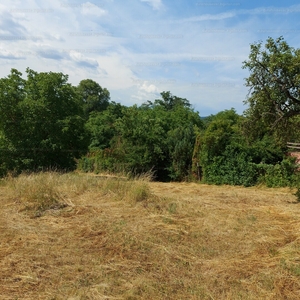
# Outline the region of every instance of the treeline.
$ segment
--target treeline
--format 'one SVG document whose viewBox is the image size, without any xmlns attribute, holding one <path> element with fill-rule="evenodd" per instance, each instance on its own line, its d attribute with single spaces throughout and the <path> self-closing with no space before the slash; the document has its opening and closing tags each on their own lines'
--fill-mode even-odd
<svg viewBox="0 0 300 300">
<path fill-rule="evenodd" d="M 225 184 L 251 186 L 261 183 L 270 186 L 284 186 L 297 184 L 297 167 L 293 158 L 287 156 L 287 149 L 284 143 L 266 129 L 264 133 L 256 139 L 248 133 L 248 118 L 237 114 L 234 109 L 226 110 L 205 118 L 200 118 L 199 114 L 193 110 L 187 100 L 173 96 L 168 92 L 163 92 L 160 99 L 139 106 L 123 107 L 112 102 L 105 111 L 92 113 L 86 124 L 86 128 L 89 132 L 91 140 L 88 154 L 79 160 L 78 168 L 84 171 L 100 172 L 104 171 L 119 172 L 127 172 L 138 174 L 152 170 L 158 180 L 194 180 L 214 184 Z"/>
<path fill-rule="evenodd" d="M 89 171 L 100 172 L 104 170 L 115 172 L 129 172 L 133 174 L 138 174 L 152 170 L 157 180 L 186 180 L 190 175 L 195 141 L 198 130 L 203 127 L 203 123 L 198 113 L 193 110 L 188 100 L 174 96 L 169 92 L 161 92 L 162 99 L 157 99 L 153 103 L 149 101 L 140 106 L 125 107 L 115 103 L 110 103 L 107 109 L 102 112 L 95 112 L 91 113 L 85 127 L 89 133 L 91 141 L 89 148 L 89 154 L 79 161 L 79 168 L 85 171 Z"/>
<path fill-rule="evenodd" d="M 129 107 L 110 101 L 110 92 L 91 79 L 82 80 L 76 87 L 68 83 L 68 76 L 61 73 L 46 72 L 38 73 L 28 68 L 26 80 L 18 70 L 12 69 L 8 76 L 0 80 L 0 174 L 4 177 L 7 173 L 18 174 L 24 171 L 38 171 L 52 169 L 69 171 L 77 168 L 86 172 L 123 172 L 135 175 L 151 171 L 157 180 L 168 181 L 196 180 L 213 184 L 226 184 L 250 186 L 261 183 L 271 186 L 297 185 L 298 175 L 295 159 L 287 156 L 286 141 L 300 141 L 300 103 L 298 99 L 299 87 L 299 59 L 288 65 L 295 56 L 300 56 L 300 51 L 295 51 L 280 38 L 275 41 L 269 38 L 264 50 L 259 43 L 252 45 L 248 61 L 244 62 L 244 67 L 249 69 L 250 75 L 246 82 L 250 89 L 250 94 L 246 102 L 249 106 L 242 116 L 237 114 L 234 109 L 222 111 L 217 114 L 202 118 L 191 106 L 188 100 L 172 95 L 169 91 L 161 93 L 160 98 L 152 102 L 148 101 L 139 106 L 135 105 Z"/>
<path fill-rule="evenodd" d="M 187 99 L 175 96 L 168 92 L 161 92 L 161 99 L 146 102 L 140 106 L 135 105 L 129 107 L 110 101 L 110 92 L 91 79 L 82 80 L 77 87 L 68 83 L 68 76 L 60 73 L 38 73 L 27 68 L 27 79 L 22 79 L 22 74 L 14 69 L 8 77 L 0 80 L 1 99 L 0 103 L 1 125 L 1 173 L 13 172 L 17 174 L 23 171 L 38 171 L 51 169 L 62 170 L 73 170 L 77 168 L 86 172 L 123 172 L 135 175 L 151 171 L 157 180 L 199 180 L 214 184 L 253 185 L 262 182 L 270 186 L 279 185 L 287 185 L 296 180 L 295 166 L 292 159 L 286 158 L 286 149 L 271 131 L 261 129 L 257 139 L 257 131 L 251 133 L 249 127 L 249 118 L 237 114 L 234 109 L 223 111 L 202 119 L 193 109 Z"/>
</svg>

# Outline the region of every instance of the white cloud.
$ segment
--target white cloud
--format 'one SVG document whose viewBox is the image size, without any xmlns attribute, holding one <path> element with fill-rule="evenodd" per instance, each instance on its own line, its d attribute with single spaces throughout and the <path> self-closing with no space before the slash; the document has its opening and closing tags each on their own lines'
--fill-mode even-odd
<svg viewBox="0 0 300 300">
<path fill-rule="evenodd" d="M 172 21 L 172 22 L 177 23 L 196 22 L 204 21 L 208 21 L 212 20 L 214 21 L 227 19 L 235 17 L 236 13 L 237 12 L 225 12 L 227 13 L 211 14 L 202 14 L 198 16 L 194 17 L 186 18 Z"/>
<path fill-rule="evenodd" d="M 158 93 L 158 89 L 154 84 L 150 84 L 146 81 L 145 81 L 140 88 L 140 90 L 145 91 L 148 93 Z"/>
<path fill-rule="evenodd" d="M 15 51 L 4 49 L 0 49 L 0 59 L 14 59 L 12 60 L 21 59 L 25 59 L 27 53 L 26 52 L 20 53 L 22 52 Z"/>
<path fill-rule="evenodd" d="M 112 101 L 121 101 L 125 106 L 156 99 L 161 91 L 170 91 L 174 95 L 188 99 L 202 115 L 207 115 L 206 110 L 211 112 L 233 107 L 238 107 L 241 113 L 242 102 L 247 94 L 246 88 L 242 86 L 243 79 L 248 75 L 247 70 L 241 70 L 242 61 L 247 59 L 250 49 L 250 44 L 256 41 L 266 39 L 269 34 L 277 37 L 282 29 L 289 30 L 300 27 L 300 23 L 295 12 L 299 11 L 299 6 L 281 7 L 277 9 L 271 1 L 266 7 L 247 9 L 247 5 L 232 9 L 228 6 L 220 6 L 217 13 L 213 13 L 214 9 L 200 7 L 189 1 L 184 6 L 177 2 L 150 0 L 130 1 L 130 5 L 124 1 L 104 0 L 100 2 L 89 0 L 46 0 L 42 2 L 37 0 L 16 0 L 0 6 L 0 77 L 5 77 L 13 66 L 24 73 L 27 66 L 39 72 L 62 72 L 69 75 L 70 83 L 77 85 L 82 79 L 91 78 L 110 90 Z M 295 29 L 294 32 L 283 33 L 292 46 L 300 47 Z M 4 36 L 23 36 L 27 39 L 4 40 Z"/>
<path fill-rule="evenodd" d="M 162 1 L 160 0 L 141 0 L 141 2 L 146 2 L 154 8 L 152 9 L 159 10 L 162 6 Z"/>
<path fill-rule="evenodd" d="M 70 51 L 70 57 L 79 67 L 88 68 L 97 68 L 98 66 L 98 64 L 97 60 L 86 57 L 81 53 L 74 51 Z"/>
<path fill-rule="evenodd" d="M 87 2 L 82 4 L 82 8 L 81 11 L 83 15 L 94 15 L 98 17 L 101 17 L 107 14 L 107 11 L 106 11 L 98 6 L 89 2 Z"/>
</svg>

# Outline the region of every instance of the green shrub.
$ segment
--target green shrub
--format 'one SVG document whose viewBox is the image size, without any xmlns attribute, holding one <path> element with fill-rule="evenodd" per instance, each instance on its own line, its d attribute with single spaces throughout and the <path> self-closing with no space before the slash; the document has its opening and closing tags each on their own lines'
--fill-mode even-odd
<svg viewBox="0 0 300 300">
<path fill-rule="evenodd" d="M 266 164 L 262 164 L 259 166 L 260 170 L 260 174 L 258 182 L 264 184 L 268 187 L 284 187 L 289 186 L 293 187 L 296 186 L 299 179 L 299 173 L 297 170 L 297 166 L 295 163 L 295 159 L 289 157 L 274 165 Z"/>
<path fill-rule="evenodd" d="M 97 174 L 100 173 L 104 172 L 115 173 L 126 173 L 130 171 L 127 167 L 126 169 L 126 164 L 119 161 L 115 154 L 110 152 L 106 149 L 102 150 L 98 150 L 91 152 L 86 156 L 83 157 L 78 160 L 77 165 L 77 169 L 84 172 L 92 172 Z"/>
</svg>

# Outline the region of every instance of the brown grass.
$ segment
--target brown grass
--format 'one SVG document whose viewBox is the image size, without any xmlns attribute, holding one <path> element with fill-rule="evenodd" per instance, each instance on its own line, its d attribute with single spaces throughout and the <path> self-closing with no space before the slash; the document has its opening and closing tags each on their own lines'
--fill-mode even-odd
<svg viewBox="0 0 300 300">
<path fill-rule="evenodd" d="M 0 184 L 0 299 L 73 299 L 248 299 L 300 299 L 300 207 L 291 191 L 287 189 L 250 188 L 202 185 L 190 183 L 162 183 L 148 182 L 147 178 L 131 181 L 124 179 L 99 177 L 86 175 L 48 173 L 8 179 Z M 48 204 L 52 194 L 55 204 Z M 41 202 L 49 205 L 40 207 Z"/>
</svg>

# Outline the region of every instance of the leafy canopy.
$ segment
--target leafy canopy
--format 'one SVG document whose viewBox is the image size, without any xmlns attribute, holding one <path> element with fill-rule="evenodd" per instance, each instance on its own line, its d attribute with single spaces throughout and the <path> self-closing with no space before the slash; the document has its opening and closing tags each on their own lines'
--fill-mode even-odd
<svg viewBox="0 0 300 300">
<path fill-rule="evenodd" d="M 5 155 L 0 155 L 0 159 L 4 157 L 1 164 L 6 164 L 9 169 L 22 170 L 35 170 L 47 168 L 69 169 L 75 167 L 75 163 L 74 158 L 79 157 L 81 153 L 86 151 L 87 144 L 84 126 L 83 109 L 77 94 L 74 88 L 68 81 L 68 76 L 61 73 L 45 72 L 39 73 L 27 68 L 27 79 L 22 79 L 22 73 L 13 68 L 8 77 L 0 79 L 0 132 L 2 132 L 2 140 L 7 140 L 7 147 L 4 149 Z"/>
<path fill-rule="evenodd" d="M 270 36 L 264 45 L 260 42 L 252 44 L 249 59 L 243 62 L 243 68 L 249 70 L 250 74 L 246 80 L 246 84 L 249 88 L 248 99 L 244 102 L 249 105 L 246 115 L 250 118 L 253 130 L 260 132 L 263 127 L 272 130 L 280 131 L 281 135 L 285 133 L 290 124 L 290 120 L 295 116 L 300 115 L 300 49 L 295 49 L 289 46 L 282 36 L 274 40 Z"/>
</svg>

